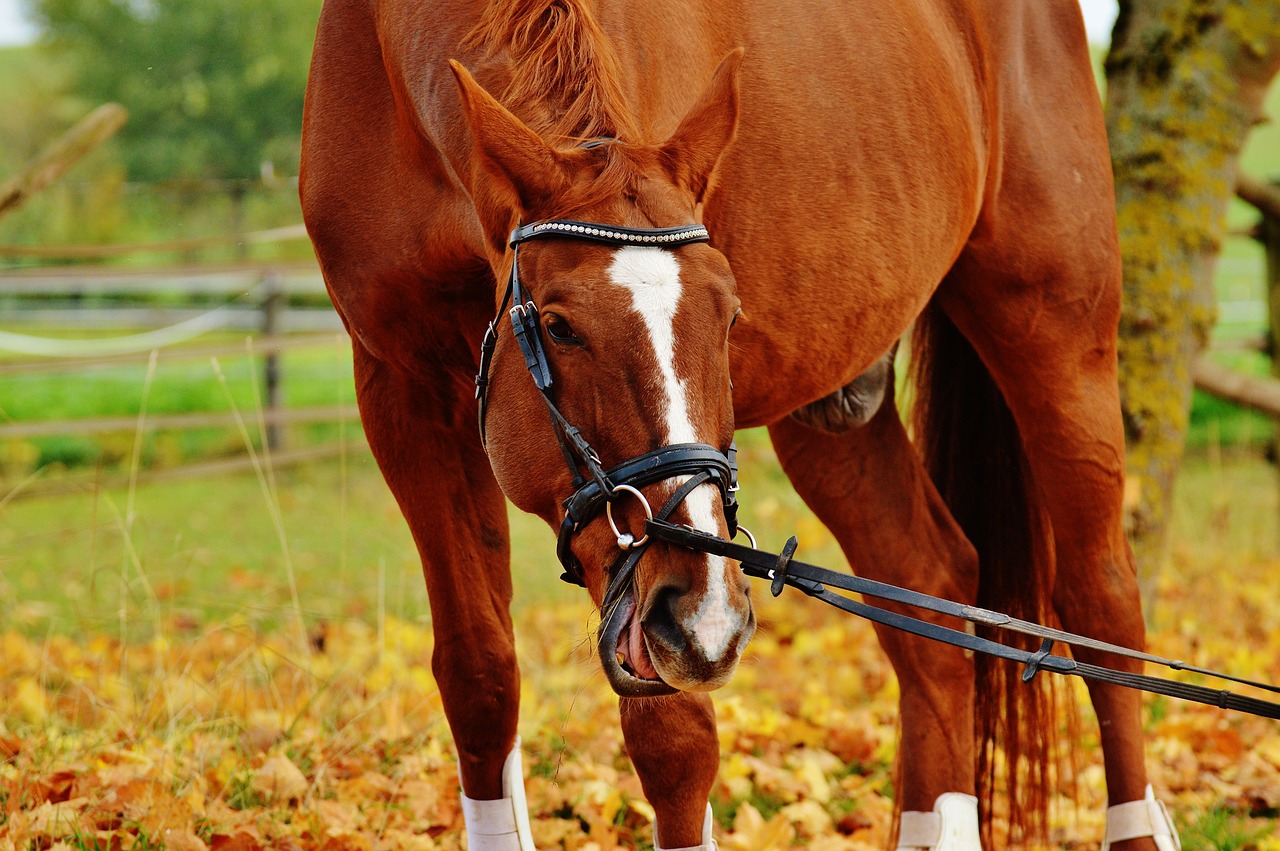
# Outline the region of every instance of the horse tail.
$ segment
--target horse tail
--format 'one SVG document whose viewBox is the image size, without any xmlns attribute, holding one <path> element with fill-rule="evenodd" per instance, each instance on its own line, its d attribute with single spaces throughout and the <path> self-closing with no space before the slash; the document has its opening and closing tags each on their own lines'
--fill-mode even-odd
<svg viewBox="0 0 1280 851">
<path fill-rule="evenodd" d="M 915 442 L 933 481 L 979 557 L 978 605 L 1044 624 L 1051 611 L 1053 553 L 1051 528 L 1031 476 L 1019 431 L 1005 399 L 974 348 L 934 301 L 919 318 L 912 336 L 912 373 L 915 397 L 912 415 Z M 977 653 L 975 723 L 977 751 L 976 775 L 986 847 L 995 847 L 990 835 L 992 816 L 1008 815 L 1010 844 L 1047 837 L 1047 814 L 1058 753 L 1055 695 L 1049 677 L 1039 676 L 1031 686 L 1021 683 L 1019 671 L 1007 661 Z M 979 634 L 1034 649 L 1036 640 L 979 627 Z"/>
</svg>

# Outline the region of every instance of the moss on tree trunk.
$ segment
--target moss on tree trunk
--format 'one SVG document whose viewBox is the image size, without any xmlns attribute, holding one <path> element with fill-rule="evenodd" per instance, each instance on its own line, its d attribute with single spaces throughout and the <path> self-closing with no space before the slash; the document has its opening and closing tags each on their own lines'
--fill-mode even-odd
<svg viewBox="0 0 1280 851">
<path fill-rule="evenodd" d="M 1108 129 L 1116 183 L 1118 224 L 1124 269 L 1125 302 L 1121 320 L 1120 377 L 1128 445 L 1127 520 L 1149 610 L 1155 579 L 1165 555 L 1172 491 L 1182 455 L 1192 391 L 1191 363 L 1207 342 L 1216 316 L 1213 275 L 1237 174 L 1238 155 L 1251 126 L 1258 120 L 1265 90 L 1280 65 L 1280 0 L 1123 0 L 1106 63 Z"/>
</svg>

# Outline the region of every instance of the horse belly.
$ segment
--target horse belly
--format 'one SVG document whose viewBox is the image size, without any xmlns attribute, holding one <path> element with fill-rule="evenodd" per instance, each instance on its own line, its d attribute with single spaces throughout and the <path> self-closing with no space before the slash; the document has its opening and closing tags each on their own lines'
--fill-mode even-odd
<svg viewBox="0 0 1280 851">
<path fill-rule="evenodd" d="M 707 210 L 710 227 L 734 268 L 746 319 L 735 329 L 733 370 L 737 419 L 742 427 L 768 423 L 851 382 L 874 363 L 911 325 L 962 250 L 979 212 L 986 175 L 987 137 L 979 70 L 968 37 L 951 17 L 928 5 L 897 3 L 860 4 L 855 14 L 846 4 L 833 4 L 804 28 L 763 27 L 756 38 L 756 60 L 746 66 L 740 134 L 721 169 L 721 194 Z"/>
</svg>

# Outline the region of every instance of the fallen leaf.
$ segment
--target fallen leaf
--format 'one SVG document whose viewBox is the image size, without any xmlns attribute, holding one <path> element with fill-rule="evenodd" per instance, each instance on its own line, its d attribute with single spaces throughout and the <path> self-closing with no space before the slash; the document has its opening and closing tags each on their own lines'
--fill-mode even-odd
<svg viewBox="0 0 1280 851">
<path fill-rule="evenodd" d="M 205 842 L 189 830 L 177 830 L 172 829 L 164 831 L 161 837 L 166 851 L 209 851 L 208 847 Z"/>
<path fill-rule="evenodd" d="M 276 755 L 267 759 L 263 766 L 254 773 L 253 788 L 271 800 L 279 800 L 288 801 L 302 798 L 309 787 L 307 779 L 297 767 L 284 755 Z"/>
</svg>

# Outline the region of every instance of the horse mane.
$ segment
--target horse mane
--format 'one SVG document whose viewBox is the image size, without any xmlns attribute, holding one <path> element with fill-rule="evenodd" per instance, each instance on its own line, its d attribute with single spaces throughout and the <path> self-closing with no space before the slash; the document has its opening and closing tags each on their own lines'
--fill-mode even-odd
<svg viewBox="0 0 1280 851">
<path fill-rule="evenodd" d="M 511 80 L 499 100 L 545 139 L 555 144 L 607 136 L 640 142 L 620 87 L 620 63 L 585 0 L 491 0 L 475 28 L 464 38 L 464 45 L 482 50 L 487 58 L 506 53 L 511 65 Z"/>
</svg>

